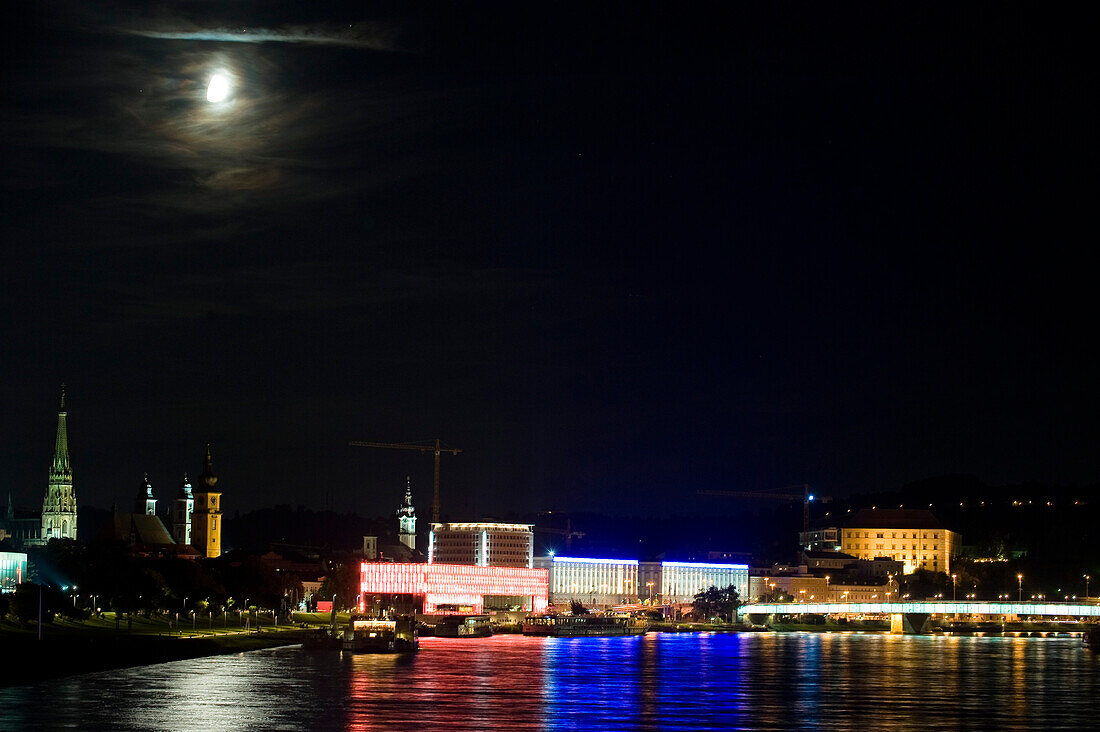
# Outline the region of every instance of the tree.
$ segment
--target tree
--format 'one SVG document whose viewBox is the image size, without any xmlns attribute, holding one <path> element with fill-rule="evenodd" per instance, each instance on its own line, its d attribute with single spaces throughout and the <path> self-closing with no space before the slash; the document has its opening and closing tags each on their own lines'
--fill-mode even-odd
<svg viewBox="0 0 1100 732">
<path fill-rule="evenodd" d="M 715 617 L 730 623 L 734 622 L 736 615 L 736 609 L 740 606 L 739 593 L 734 585 L 730 585 L 723 589 L 713 585 L 696 594 L 693 600 L 693 613 L 698 617 L 704 619 Z"/>
<path fill-rule="evenodd" d="M 570 599 L 570 611 L 572 615 L 585 615 L 589 613 L 589 611 L 583 604 L 583 603 L 575 599 Z"/>
</svg>

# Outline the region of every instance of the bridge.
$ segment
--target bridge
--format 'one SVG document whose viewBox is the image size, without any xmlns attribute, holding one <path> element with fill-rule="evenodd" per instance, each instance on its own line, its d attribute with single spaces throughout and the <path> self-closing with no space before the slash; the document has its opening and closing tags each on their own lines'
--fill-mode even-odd
<svg viewBox="0 0 1100 732">
<path fill-rule="evenodd" d="M 1057 617 L 1077 619 L 1100 619 L 1100 605 L 1071 603 L 1020 603 L 934 600 L 907 602 L 841 602 L 751 603 L 740 606 L 738 613 L 743 616 L 765 616 L 811 614 L 830 615 L 851 614 L 891 616 L 892 632 L 919 633 L 924 631 L 931 615 L 966 615 L 1036 617 Z"/>
</svg>

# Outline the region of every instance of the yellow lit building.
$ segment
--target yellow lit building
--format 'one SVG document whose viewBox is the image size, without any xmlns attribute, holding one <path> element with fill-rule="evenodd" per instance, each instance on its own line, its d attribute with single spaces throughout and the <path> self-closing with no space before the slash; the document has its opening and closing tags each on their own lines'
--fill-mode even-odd
<svg viewBox="0 0 1100 732">
<path fill-rule="evenodd" d="M 878 557 L 887 557 L 903 563 L 905 573 L 909 574 L 919 569 L 950 574 L 952 556 L 957 553 L 960 543 L 960 535 L 945 528 L 930 511 L 918 509 L 863 509 L 858 511 L 841 531 L 841 551 L 861 559 L 873 560 Z"/>
<path fill-rule="evenodd" d="M 220 556 L 222 549 L 220 537 L 222 520 L 221 503 L 221 492 L 215 488 L 219 478 L 214 473 L 210 446 L 207 445 L 203 471 L 199 478 L 194 494 L 194 506 L 191 530 L 192 545 L 203 556 L 212 558 Z"/>
</svg>

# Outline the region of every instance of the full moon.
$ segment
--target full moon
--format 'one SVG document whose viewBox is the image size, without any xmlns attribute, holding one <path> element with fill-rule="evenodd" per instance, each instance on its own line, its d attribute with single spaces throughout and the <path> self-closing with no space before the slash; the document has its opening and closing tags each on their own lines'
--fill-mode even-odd
<svg viewBox="0 0 1100 732">
<path fill-rule="evenodd" d="M 227 96 L 229 92 L 229 83 L 227 78 L 220 74 L 215 74 L 210 80 L 207 91 L 207 100 L 214 103 L 223 101 Z"/>
</svg>

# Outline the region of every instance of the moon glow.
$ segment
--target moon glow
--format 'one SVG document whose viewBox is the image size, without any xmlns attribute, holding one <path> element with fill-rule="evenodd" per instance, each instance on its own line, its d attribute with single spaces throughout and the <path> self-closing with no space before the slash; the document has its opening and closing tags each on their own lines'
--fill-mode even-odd
<svg viewBox="0 0 1100 732">
<path fill-rule="evenodd" d="M 228 96 L 229 90 L 229 83 L 227 78 L 220 74 L 215 74 L 210 80 L 207 91 L 207 101 L 214 103 L 221 102 Z"/>
</svg>

